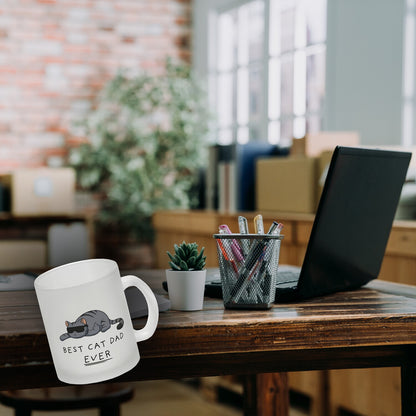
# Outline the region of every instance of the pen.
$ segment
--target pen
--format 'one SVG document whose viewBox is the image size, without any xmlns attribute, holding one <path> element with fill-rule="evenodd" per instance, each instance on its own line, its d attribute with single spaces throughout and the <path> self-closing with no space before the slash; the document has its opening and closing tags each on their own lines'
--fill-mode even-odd
<svg viewBox="0 0 416 416">
<path fill-rule="evenodd" d="M 258 234 L 264 234 L 263 218 L 261 214 L 257 214 L 254 219 L 254 223 L 255 233 Z"/>
<path fill-rule="evenodd" d="M 269 267 L 272 261 L 273 257 L 275 245 L 278 244 L 278 241 L 274 239 L 275 240 L 270 240 L 269 244 L 265 247 L 264 256 L 264 260 L 257 275 L 257 279 L 259 282 L 263 282 L 263 296 L 266 297 L 270 295 L 272 280 L 270 273 Z M 266 276 L 269 276 L 269 279 L 266 279 Z"/>
<path fill-rule="evenodd" d="M 238 216 L 238 222 L 240 234 L 248 234 L 249 230 L 248 229 L 248 223 L 246 218 L 242 216 Z M 250 241 L 247 239 L 241 239 L 241 245 L 244 257 L 247 256 L 250 246 Z"/>
<path fill-rule="evenodd" d="M 238 300 L 241 296 L 243 292 L 246 288 L 249 281 L 248 276 L 250 275 L 250 271 L 255 267 L 256 263 L 259 259 L 259 252 L 261 254 L 266 242 L 262 239 L 253 242 L 249 252 L 242 267 L 238 271 L 239 277 L 237 281 L 232 289 L 231 294 L 231 300 L 234 302 L 238 302 Z"/>
<path fill-rule="evenodd" d="M 259 256 L 257 252 L 251 256 L 249 265 L 244 268 L 243 273 L 239 275 L 239 278 L 233 288 L 231 295 L 231 300 L 237 304 L 247 287 L 250 282 L 254 282 L 256 274 L 260 271 L 263 263 L 265 253 L 264 246 Z M 257 288 L 253 287 L 256 292 L 256 295 L 259 295 Z"/>
<path fill-rule="evenodd" d="M 239 262 L 243 261 L 244 259 L 243 253 L 241 248 L 236 239 L 231 240 L 231 250 L 236 260 Z M 225 224 L 219 226 L 219 231 L 228 234 L 232 234 L 230 228 Z"/>
<path fill-rule="evenodd" d="M 264 261 L 261 267 L 257 276 L 258 283 L 263 287 L 263 296 L 266 303 L 268 297 L 273 289 L 272 285 L 273 281 L 270 273 L 269 267 L 273 260 L 273 255 L 275 252 L 275 245 L 280 243 L 276 240 L 271 240 L 267 246 Z M 273 235 L 280 235 L 281 230 L 284 224 L 274 221 L 269 229 L 268 234 Z"/>
<path fill-rule="evenodd" d="M 246 218 L 242 216 L 239 216 L 238 218 L 238 222 L 240 234 L 248 234 L 248 223 Z"/>
<path fill-rule="evenodd" d="M 222 253 L 225 260 L 229 262 L 232 266 L 235 273 L 238 274 L 238 270 L 234 260 L 233 260 L 228 257 L 226 249 L 224 247 L 223 242 L 219 239 L 217 239 L 218 245 Z"/>
<path fill-rule="evenodd" d="M 257 254 L 261 250 L 269 243 L 269 239 L 260 239 L 262 240 L 256 239 L 253 243 L 244 265 L 243 267 L 246 269 L 250 269 L 253 265 L 256 259 Z M 269 235 L 273 234 L 275 231 L 279 229 L 279 225 L 280 225 L 278 222 L 274 221 L 271 226 L 268 232 Z"/>
<path fill-rule="evenodd" d="M 267 234 L 271 234 L 280 235 L 280 232 L 283 227 L 283 224 L 276 222 L 278 221 L 273 221 L 273 222 L 268 231 Z"/>
</svg>

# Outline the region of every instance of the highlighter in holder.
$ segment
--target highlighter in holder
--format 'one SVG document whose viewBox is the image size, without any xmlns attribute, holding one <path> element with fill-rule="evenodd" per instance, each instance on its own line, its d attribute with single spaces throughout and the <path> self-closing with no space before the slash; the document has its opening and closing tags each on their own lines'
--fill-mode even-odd
<svg viewBox="0 0 416 416">
<path fill-rule="evenodd" d="M 248 234 L 249 232 L 248 227 L 248 223 L 247 219 L 243 216 L 239 216 L 238 218 L 238 222 L 240 234 Z M 249 247 L 250 242 L 247 240 L 242 240 L 241 242 L 241 246 L 244 258 L 246 256 L 247 256 L 250 246 Z"/>
<path fill-rule="evenodd" d="M 255 233 L 258 234 L 264 234 L 264 231 L 263 218 L 261 214 L 257 214 L 254 219 L 254 223 Z"/>
<path fill-rule="evenodd" d="M 233 239 L 230 243 L 230 247 L 232 252 L 233 257 L 239 262 L 243 260 L 243 252 L 241 247 L 237 241 L 237 240 Z M 223 234 L 232 234 L 231 231 L 227 225 L 224 224 L 219 226 L 220 233 Z"/>
</svg>

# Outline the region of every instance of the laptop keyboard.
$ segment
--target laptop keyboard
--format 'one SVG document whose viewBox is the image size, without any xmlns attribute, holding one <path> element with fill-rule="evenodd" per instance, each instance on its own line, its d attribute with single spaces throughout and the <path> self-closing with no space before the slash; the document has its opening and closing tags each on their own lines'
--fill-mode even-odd
<svg viewBox="0 0 416 416">
<path fill-rule="evenodd" d="M 277 281 L 276 286 L 279 287 L 285 287 L 296 286 L 297 283 L 299 279 L 300 273 L 301 268 L 296 266 L 286 265 L 280 265 L 278 269 L 277 276 Z"/>
</svg>

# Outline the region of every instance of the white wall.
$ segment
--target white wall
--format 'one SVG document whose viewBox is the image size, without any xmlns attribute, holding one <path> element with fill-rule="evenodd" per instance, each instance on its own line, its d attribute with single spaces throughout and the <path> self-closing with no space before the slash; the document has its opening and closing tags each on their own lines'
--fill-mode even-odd
<svg viewBox="0 0 416 416">
<path fill-rule="evenodd" d="M 403 0 L 328 0 L 328 7 L 326 109 L 326 130 L 358 130 L 363 144 L 399 144 L 401 140 L 402 71 L 403 16 L 404 10 Z"/>
<path fill-rule="evenodd" d="M 403 39 L 404 0 L 328 0 L 328 7 L 326 89 L 325 118 L 324 130 L 332 131 L 354 130 L 359 132 L 363 145 L 401 144 L 402 82 L 402 61 Z M 206 34 L 210 7 L 232 3 L 236 0 L 194 0 L 194 65 L 200 75 L 205 76 L 208 55 Z"/>
</svg>

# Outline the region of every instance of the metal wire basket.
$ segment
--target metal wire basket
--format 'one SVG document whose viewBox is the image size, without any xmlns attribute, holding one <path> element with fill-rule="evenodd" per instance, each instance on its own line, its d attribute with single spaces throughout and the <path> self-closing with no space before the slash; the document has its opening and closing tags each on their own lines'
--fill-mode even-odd
<svg viewBox="0 0 416 416">
<path fill-rule="evenodd" d="M 264 234 L 214 234 L 217 244 L 217 249 L 222 287 L 224 306 L 228 308 L 266 309 L 271 307 L 275 299 L 275 291 L 281 241 L 283 237 L 282 235 Z"/>
</svg>

